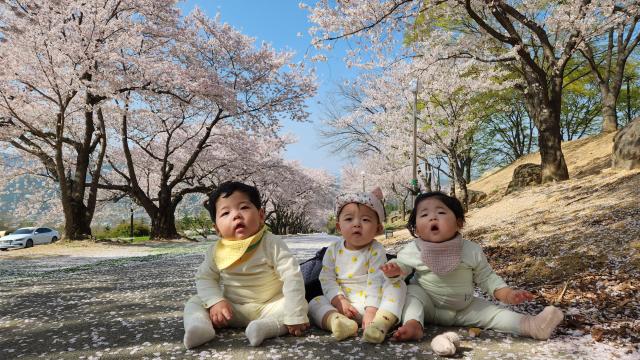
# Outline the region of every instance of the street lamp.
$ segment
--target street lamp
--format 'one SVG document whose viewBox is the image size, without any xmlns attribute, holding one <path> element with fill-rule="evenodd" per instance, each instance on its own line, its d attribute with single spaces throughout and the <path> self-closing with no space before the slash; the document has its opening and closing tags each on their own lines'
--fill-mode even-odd
<svg viewBox="0 0 640 360">
<path fill-rule="evenodd" d="M 417 179 L 417 104 L 418 94 L 420 90 L 420 83 L 419 78 L 416 78 L 412 91 L 414 96 L 413 111 L 413 138 L 412 167 L 411 191 L 412 195 L 411 198 L 412 208 L 418 188 Z"/>
<path fill-rule="evenodd" d="M 365 172 L 363 171 L 361 172 L 362 180 L 362 190 L 363 192 L 367 191 L 365 189 Z"/>
<path fill-rule="evenodd" d="M 131 201 L 130 206 L 130 237 L 133 238 L 134 236 L 134 230 L 133 219 L 134 221 L 133 212 L 133 201 Z"/>
</svg>

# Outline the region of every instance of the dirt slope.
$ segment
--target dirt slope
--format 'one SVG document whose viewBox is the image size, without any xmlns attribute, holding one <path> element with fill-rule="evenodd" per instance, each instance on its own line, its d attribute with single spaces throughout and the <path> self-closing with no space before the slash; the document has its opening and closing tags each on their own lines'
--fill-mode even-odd
<svg viewBox="0 0 640 360">
<path fill-rule="evenodd" d="M 514 284 L 534 290 L 550 303 L 557 303 L 570 313 L 564 329 L 591 332 L 594 338 L 608 338 L 623 342 L 630 341 L 637 344 L 640 340 L 640 284 L 637 280 L 640 276 L 640 171 L 614 170 L 610 168 L 610 156 L 614 134 L 587 138 L 563 144 L 563 151 L 570 173 L 570 180 L 527 188 L 509 195 L 503 195 L 516 166 L 528 162 L 539 162 L 539 154 L 532 154 L 496 172 L 470 184 L 471 189 L 485 192 L 491 196 L 469 211 L 465 236 L 482 244 L 495 269 Z"/>
</svg>

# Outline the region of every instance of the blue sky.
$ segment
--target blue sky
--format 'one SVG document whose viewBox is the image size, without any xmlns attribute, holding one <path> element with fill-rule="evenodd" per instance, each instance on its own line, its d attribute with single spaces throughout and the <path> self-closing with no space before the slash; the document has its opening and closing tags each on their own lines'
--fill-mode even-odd
<svg viewBox="0 0 640 360">
<path fill-rule="evenodd" d="M 298 7 L 299 0 L 226 0 L 213 1 L 199 0 L 188 0 L 181 6 L 187 14 L 196 5 L 213 18 L 219 12 L 222 21 L 233 26 L 244 34 L 256 38 L 257 45 L 264 41 L 270 43 L 277 50 L 295 50 L 297 60 L 303 60 L 305 53 L 313 54 L 315 50 L 310 45 L 308 29 L 311 25 L 307 18 L 307 12 Z M 315 67 L 318 80 L 318 94 L 308 101 L 310 116 L 310 123 L 284 122 L 284 131 L 295 134 L 299 142 L 288 147 L 285 158 L 299 161 L 306 167 L 325 169 L 338 176 L 340 167 L 347 162 L 338 155 L 332 155 L 326 147 L 320 148 L 322 141 L 318 131 L 324 110 L 320 102 L 324 102 L 329 94 L 335 89 L 335 85 L 353 74 L 342 62 L 343 52 L 338 50 L 328 54 L 328 62 L 308 64 Z"/>
</svg>

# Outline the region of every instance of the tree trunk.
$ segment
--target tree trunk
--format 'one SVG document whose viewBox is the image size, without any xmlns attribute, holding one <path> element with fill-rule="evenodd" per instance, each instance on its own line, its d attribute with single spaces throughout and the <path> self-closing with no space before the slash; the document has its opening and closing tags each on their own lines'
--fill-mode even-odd
<svg viewBox="0 0 640 360">
<path fill-rule="evenodd" d="M 175 239 L 180 238 L 175 225 L 175 218 L 174 209 L 169 206 L 167 207 L 160 207 L 154 215 L 151 220 L 151 228 L 150 239 Z"/>
<path fill-rule="evenodd" d="M 602 114 L 603 118 L 602 127 L 601 133 L 610 133 L 616 131 L 618 127 L 616 107 L 617 98 L 612 91 L 606 91 L 608 92 L 601 91 L 603 96 L 602 101 Z"/>
<path fill-rule="evenodd" d="M 562 151 L 561 146 L 562 140 L 560 128 L 561 105 L 562 91 L 562 77 L 554 78 L 551 85 L 535 83 L 535 76 L 528 74 L 527 78 L 528 82 L 528 89 L 524 92 L 525 104 L 530 115 L 532 115 L 539 133 L 538 142 L 541 159 L 542 174 L 541 172 L 542 183 L 557 181 L 567 180 L 569 177 L 568 171 Z"/>
<path fill-rule="evenodd" d="M 406 221 L 406 201 L 408 197 L 408 192 L 404 197 L 402 203 L 401 202 L 402 220 L 405 221 Z"/>
<path fill-rule="evenodd" d="M 542 171 L 541 175 L 542 183 L 557 181 L 567 180 L 569 177 L 567 166 L 563 155 L 561 146 L 562 140 L 560 130 L 559 121 L 552 119 L 555 115 L 559 116 L 559 114 L 553 114 L 549 111 L 542 110 L 538 127 L 539 133 L 539 146 L 541 158 L 541 163 Z"/>
<path fill-rule="evenodd" d="M 450 160 L 449 162 L 449 166 L 450 182 L 450 193 L 449 191 L 450 196 L 456 197 L 456 181 L 457 181 L 456 177 L 456 173 L 454 169 L 455 165 L 456 164 L 452 164 Z"/>
<path fill-rule="evenodd" d="M 425 187 L 425 191 L 430 192 L 432 191 L 433 173 L 432 167 L 427 160 L 424 162 L 425 170 L 425 175 L 424 179 Z"/>
<path fill-rule="evenodd" d="M 77 201 L 71 198 L 67 198 L 62 200 L 65 217 L 65 226 L 64 233 L 65 239 L 72 240 L 81 240 L 89 238 L 91 235 L 91 227 L 90 229 L 91 220 L 88 216 L 87 208 L 82 201 Z"/>
<path fill-rule="evenodd" d="M 452 178 L 452 184 L 456 184 L 456 192 L 451 195 L 457 197 L 461 201 L 464 211 L 466 212 L 468 208 L 469 197 L 468 195 L 467 182 L 465 179 L 464 173 L 465 169 L 461 165 L 461 161 L 457 158 L 457 154 L 454 153 L 449 156 L 449 162 L 451 169 L 452 175 L 455 175 L 454 181 Z"/>
</svg>

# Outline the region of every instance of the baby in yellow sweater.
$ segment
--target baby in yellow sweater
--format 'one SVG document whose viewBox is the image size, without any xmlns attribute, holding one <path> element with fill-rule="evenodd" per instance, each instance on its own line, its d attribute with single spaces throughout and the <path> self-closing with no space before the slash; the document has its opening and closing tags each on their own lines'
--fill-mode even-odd
<svg viewBox="0 0 640 360">
<path fill-rule="evenodd" d="M 265 225 L 265 213 L 261 203 L 259 191 L 254 187 L 238 182 L 224 182 L 212 193 L 205 205 L 213 220 L 220 239 L 207 250 L 204 261 L 197 270 L 196 279 L 197 294 L 187 301 L 184 310 L 184 344 L 186 348 L 194 348 L 215 338 L 215 329 L 229 327 L 243 328 L 251 346 L 258 346 L 265 339 L 287 334 L 301 336 L 309 326 L 303 279 L 297 262 L 281 238 L 270 233 Z"/>
</svg>

